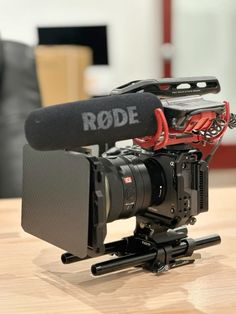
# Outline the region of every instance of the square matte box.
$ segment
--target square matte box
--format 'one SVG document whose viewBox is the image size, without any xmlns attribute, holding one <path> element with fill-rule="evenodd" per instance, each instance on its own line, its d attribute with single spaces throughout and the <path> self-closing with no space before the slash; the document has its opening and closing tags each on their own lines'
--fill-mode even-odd
<svg viewBox="0 0 236 314">
<path fill-rule="evenodd" d="M 25 145 L 23 154 L 24 158 L 23 167 L 23 188 L 22 211 L 22 226 L 25 231 L 54 245 L 79 257 L 84 258 L 87 254 L 88 232 L 89 210 L 90 165 L 88 160 L 83 154 L 64 151 L 48 151 L 44 152 L 33 150 L 29 145 Z"/>
</svg>

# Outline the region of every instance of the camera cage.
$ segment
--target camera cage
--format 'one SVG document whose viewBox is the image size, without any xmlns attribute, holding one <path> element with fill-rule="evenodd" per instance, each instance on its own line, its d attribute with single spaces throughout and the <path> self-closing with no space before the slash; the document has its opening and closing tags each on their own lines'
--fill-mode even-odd
<svg viewBox="0 0 236 314">
<path fill-rule="evenodd" d="M 133 236 L 127 237 L 121 240 L 104 244 L 106 233 L 106 219 L 104 215 L 104 201 L 102 197 L 101 165 L 96 157 L 90 157 L 92 168 L 93 166 L 93 181 L 94 196 L 93 201 L 94 207 L 91 205 L 89 216 L 91 220 L 89 224 L 93 229 L 88 233 L 94 236 L 88 240 L 88 254 L 85 259 L 106 254 L 116 254 L 118 258 L 106 261 L 98 264 L 92 265 L 91 270 L 94 275 L 99 275 L 133 266 L 141 266 L 153 272 L 159 273 L 174 267 L 181 266 L 194 262 L 194 257 L 190 258 L 195 250 L 214 245 L 219 244 L 221 240 L 219 235 L 215 234 L 197 239 L 188 238 L 188 232 L 186 226 L 168 230 L 160 228 L 160 221 L 157 220 L 155 215 L 151 213 L 136 216 L 136 226 Z M 144 149 L 155 151 L 171 145 L 177 145 L 177 150 L 181 147 L 192 147 L 188 144 L 196 142 L 205 144 L 207 142 L 213 144 L 218 141 L 218 144 L 229 123 L 230 119 L 229 102 L 209 104 L 199 110 L 199 108 L 194 108 L 185 111 L 186 123 L 179 128 L 171 128 L 172 121 L 166 119 L 166 111 L 168 111 L 168 101 L 164 109 L 165 113 L 160 109 L 156 109 L 154 113 L 157 123 L 157 129 L 155 135 L 142 138 L 138 138 L 134 139 L 134 143 Z M 191 78 L 152 80 L 133 81 L 115 89 L 110 93 L 113 95 L 141 92 L 150 92 L 160 97 L 163 101 L 178 97 L 183 97 L 196 95 L 201 96 L 210 93 L 217 93 L 221 90 L 218 80 L 214 77 L 196 77 Z M 211 126 L 216 116 L 220 117 L 222 123 L 218 132 L 212 132 L 207 139 L 206 132 Z M 62 255 L 61 259 L 64 264 L 77 262 L 83 259 L 68 252 Z M 204 120 L 206 122 L 198 124 L 198 128 L 196 130 L 197 122 Z M 192 220 L 191 224 L 194 224 L 196 220 Z"/>
</svg>

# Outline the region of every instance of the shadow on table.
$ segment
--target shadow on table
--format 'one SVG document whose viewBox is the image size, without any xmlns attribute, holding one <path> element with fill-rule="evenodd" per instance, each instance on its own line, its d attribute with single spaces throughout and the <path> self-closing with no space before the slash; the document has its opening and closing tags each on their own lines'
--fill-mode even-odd
<svg viewBox="0 0 236 314">
<path fill-rule="evenodd" d="M 206 300 L 206 295 L 208 287 L 202 287 L 203 279 L 211 289 L 211 282 L 205 278 L 206 276 L 210 278 L 216 274 L 219 275 L 224 273 L 225 267 L 220 261 L 223 257 L 221 256 L 209 257 L 210 260 L 214 259 L 214 267 L 207 267 L 208 262 L 208 258 L 200 260 L 194 265 L 176 269 L 158 276 L 152 273 L 147 272 L 140 268 L 133 268 L 99 277 L 94 277 L 90 274 L 88 261 L 84 261 L 79 264 L 67 265 L 69 266 L 62 265 L 58 262 L 47 264 L 43 263 L 43 256 L 49 253 L 44 251 L 33 262 L 40 267 L 38 277 L 43 280 L 61 290 L 65 293 L 93 308 L 99 313 L 146 313 L 150 314 L 159 313 L 183 313 L 183 308 L 185 313 L 206 313 L 196 309 L 194 304 L 201 304 L 201 298 L 208 304 Z M 213 299 L 218 296 L 211 296 Z"/>
</svg>

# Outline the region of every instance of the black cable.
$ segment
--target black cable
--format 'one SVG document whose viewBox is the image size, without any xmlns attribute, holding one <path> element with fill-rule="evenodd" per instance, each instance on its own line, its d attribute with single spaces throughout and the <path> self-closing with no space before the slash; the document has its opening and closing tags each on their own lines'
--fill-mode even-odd
<svg viewBox="0 0 236 314">
<path fill-rule="evenodd" d="M 229 128 L 232 128 L 230 129 L 236 128 L 236 114 L 231 113 L 230 118 L 230 120 L 228 124 Z"/>
<path fill-rule="evenodd" d="M 212 136 L 217 135 L 218 131 L 219 133 L 224 126 L 225 122 L 226 121 L 219 119 L 215 119 L 209 129 L 207 129 L 204 133 L 205 138 L 209 140 L 211 137 Z M 208 155 L 205 159 L 206 162 L 209 162 L 218 148 L 220 144 L 222 141 L 223 136 L 221 136 L 221 137 L 219 140 L 214 146 Z M 236 128 L 236 114 L 231 113 L 230 118 L 228 125 L 229 129 L 230 127 L 231 129 Z"/>
<path fill-rule="evenodd" d="M 207 141 L 211 140 L 212 137 L 216 136 L 222 131 L 224 127 L 226 122 L 222 119 L 218 117 L 217 118 L 213 120 L 211 125 L 207 130 L 203 131 L 203 135 Z"/>
</svg>

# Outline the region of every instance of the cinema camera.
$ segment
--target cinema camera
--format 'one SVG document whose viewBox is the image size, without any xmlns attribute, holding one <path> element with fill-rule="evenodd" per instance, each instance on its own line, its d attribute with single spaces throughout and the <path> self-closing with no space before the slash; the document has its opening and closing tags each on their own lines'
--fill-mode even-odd
<svg viewBox="0 0 236 314">
<path fill-rule="evenodd" d="M 208 163 L 218 146 L 227 127 L 236 127 L 236 115 L 230 114 L 229 103 L 205 100 L 201 95 L 220 92 L 219 81 L 213 77 L 190 78 L 133 81 L 112 91 L 110 95 L 83 101 L 36 110 L 30 114 L 25 125 L 26 137 L 30 145 L 24 147 L 24 167 L 22 225 L 25 231 L 61 248 L 69 252 L 62 255 L 62 263 L 67 264 L 107 254 L 114 254 L 118 257 L 93 265 L 91 269 L 93 275 L 99 275 L 134 266 L 139 266 L 157 273 L 194 262 L 193 251 L 220 243 L 220 236 L 216 234 L 194 239 L 188 237 L 186 225 L 193 225 L 196 221 L 195 216 L 208 210 Z M 132 235 L 111 243 L 104 243 L 107 231 L 107 223 L 132 216 L 136 216 L 136 227 Z M 133 138 L 134 146 L 126 148 L 111 147 L 100 158 L 81 152 L 81 146 Z M 212 145 L 210 152 L 204 159 L 200 148 L 208 144 Z"/>
</svg>

